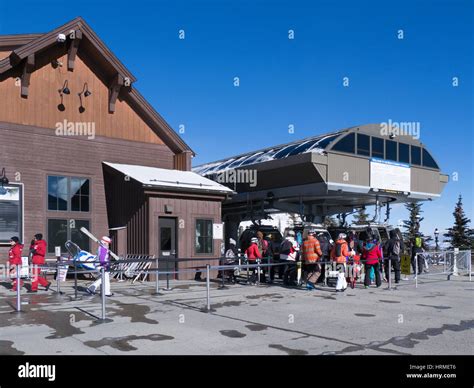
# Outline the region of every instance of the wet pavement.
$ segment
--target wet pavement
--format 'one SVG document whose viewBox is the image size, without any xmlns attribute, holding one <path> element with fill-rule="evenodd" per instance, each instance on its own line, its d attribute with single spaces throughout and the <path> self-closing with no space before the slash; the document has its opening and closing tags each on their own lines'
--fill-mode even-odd
<svg viewBox="0 0 474 388">
<path fill-rule="evenodd" d="M 265 354 L 285 355 L 394 354 L 474 354 L 474 300 L 472 296 L 474 285 L 465 278 L 456 278 L 450 281 L 442 279 L 429 279 L 420 282 L 417 290 L 412 282 L 402 283 L 397 289 L 388 290 L 386 284 L 379 288 L 364 289 L 362 285 L 338 294 L 332 288 L 320 287 L 313 291 L 286 288 L 279 285 L 228 285 L 222 290 L 217 282 L 211 282 L 211 312 L 206 312 L 206 287 L 202 282 L 186 281 L 171 281 L 172 291 L 161 290 L 156 296 L 154 283 L 112 282 L 113 297 L 106 298 L 106 321 L 101 320 L 101 299 L 99 295 L 92 296 L 80 291 L 78 300 L 74 300 L 73 281 L 68 281 L 60 287 L 64 294 L 59 295 L 52 291 L 40 291 L 36 294 L 22 293 L 22 313 L 15 312 L 16 294 L 10 291 L 8 282 L 0 282 L 0 355 L 72 354 Z M 86 283 L 81 280 L 79 290 L 83 290 Z"/>
</svg>

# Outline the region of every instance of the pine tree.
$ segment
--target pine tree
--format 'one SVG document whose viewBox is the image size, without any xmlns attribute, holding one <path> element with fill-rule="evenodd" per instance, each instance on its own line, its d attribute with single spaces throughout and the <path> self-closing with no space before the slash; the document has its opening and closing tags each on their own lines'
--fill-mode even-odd
<svg viewBox="0 0 474 388">
<path fill-rule="evenodd" d="M 420 223 L 425 219 L 419 215 L 423 212 L 421 209 L 422 203 L 408 203 L 404 206 L 409 212 L 409 219 L 403 221 L 403 226 L 406 230 L 403 235 L 405 241 L 405 245 L 408 249 L 412 249 L 412 244 L 416 236 L 419 232 L 420 228 Z"/>
<path fill-rule="evenodd" d="M 453 214 L 455 220 L 453 227 L 449 228 L 447 233 L 444 235 L 450 243 L 451 248 L 467 249 L 471 249 L 473 242 L 473 230 L 469 228 L 470 219 L 466 217 L 463 207 L 462 198 L 460 194 L 458 200 L 456 204 Z"/>
<path fill-rule="evenodd" d="M 365 207 L 361 207 L 363 208 L 358 209 L 357 213 L 353 215 L 354 220 L 354 224 L 359 225 L 364 225 L 368 224 L 370 215 L 366 212 L 366 208 Z"/>
</svg>

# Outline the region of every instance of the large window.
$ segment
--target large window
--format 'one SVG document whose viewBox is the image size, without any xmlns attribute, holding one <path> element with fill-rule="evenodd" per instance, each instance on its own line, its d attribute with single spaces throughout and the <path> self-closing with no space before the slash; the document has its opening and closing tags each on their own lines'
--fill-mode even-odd
<svg viewBox="0 0 474 388">
<path fill-rule="evenodd" d="M 423 148 L 423 166 L 432 168 L 439 169 L 438 165 L 437 164 L 431 155 L 427 150 Z"/>
<path fill-rule="evenodd" d="M 196 241 L 195 250 L 196 254 L 213 254 L 213 220 L 203 219 L 196 219 Z"/>
<path fill-rule="evenodd" d="M 384 159 L 384 139 L 378 138 L 376 137 L 372 137 L 372 157 L 374 157 Z"/>
<path fill-rule="evenodd" d="M 370 136 L 362 134 L 357 134 L 357 154 L 359 155 L 370 156 Z"/>
<path fill-rule="evenodd" d="M 355 153 L 355 135 L 354 133 L 350 133 L 337 142 L 333 147 L 332 150 L 348 153 Z"/>
<path fill-rule="evenodd" d="M 409 153 L 410 149 L 408 144 L 400 143 L 398 143 L 399 147 L 399 162 L 406 163 L 410 163 L 410 155 Z"/>
<path fill-rule="evenodd" d="M 90 181 L 86 178 L 82 178 L 59 176 L 48 176 L 48 180 L 47 184 L 48 188 L 48 210 L 57 211 L 66 211 L 89 212 L 90 208 Z"/>
<path fill-rule="evenodd" d="M 386 159 L 388 160 L 397 161 L 397 142 L 389 140 L 386 140 Z"/>
<path fill-rule="evenodd" d="M 22 212 L 22 186 L 18 185 L 8 185 L 6 186 L 0 186 L 0 243 L 4 244 L 9 242 L 12 236 L 18 236 L 21 242 L 23 240 L 22 229 L 22 221 L 23 217 Z"/>
<path fill-rule="evenodd" d="M 90 251 L 90 239 L 80 231 L 80 227 L 84 227 L 88 229 L 90 224 L 88 220 L 58 219 L 48 219 L 48 226 L 47 224 L 48 233 L 47 240 L 49 253 L 55 253 L 55 246 L 61 246 L 61 252 L 65 251 L 64 245 L 67 240 L 71 240 L 79 246 L 82 250 Z"/>
<path fill-rule="evenodd" d="M 411 164 L 416 165 L 421 165 L 421 148 L 416 146 L 411 145 Z"/>
</svg>

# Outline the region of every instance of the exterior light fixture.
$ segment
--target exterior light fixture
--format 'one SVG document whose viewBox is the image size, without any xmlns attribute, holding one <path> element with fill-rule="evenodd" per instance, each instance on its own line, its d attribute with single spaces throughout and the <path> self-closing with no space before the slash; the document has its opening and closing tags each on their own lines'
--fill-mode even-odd
<svg viewBox="0 0 474 388">
<path fill-rule="evenodd" d="M 91 95 L 92 93 L 89 91 L 87 82 L 85 82 L 83 86 L 83 87 L 82 91 L 78 93 L 79 99 L 80 99 L 80 103 L 79 112 L 82 113 L 85 111 L 85 107 L 83 105 L 82 96 L 87 97 Z"/>
<path fill-rule="evenodd" d="M 68 80 L 65 80 L 65 81 L 62 88 L 57 91 L 62 95 L 63 94 L 69 95 L 70 93 L 70 89 L 68 87 Z"/>
<path fill-rule="evenodd" d="M 9 181 L 7 177 L 6 176 L 6 172 L 4 167 L 2 170 L 2 175 L 0 177 L 0 183 L 2 188 L 5 186 L 3 185 L 8 185 Z"/>
<path fill-rule="evenodd" d="M 92 93 L 89 91 L 87 82 L 85 82 L 83 86 L 83 88 L 81 92 L 77 94 L 81 97 L 83 94 L 86 97 L 90 96 Z"/>
</svg>

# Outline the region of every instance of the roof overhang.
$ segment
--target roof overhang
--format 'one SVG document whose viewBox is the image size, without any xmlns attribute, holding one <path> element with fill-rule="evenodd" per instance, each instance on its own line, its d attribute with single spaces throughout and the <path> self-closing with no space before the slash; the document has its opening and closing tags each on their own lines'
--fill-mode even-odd
<svg viewBox="0 0 474 388">
<path fill-rule="evenodd" d="M 217 195 L 224 197 L 230 197 L 234 192 L 227 187 L 190 171 L 172 170 L 146 166 L 122 164 L 103 162 L 106 165 L 112 168 L 125 176 L 138 182 L 146 190 L 156 190 L 162 192 L 191 193 Z"/>
</svg>

